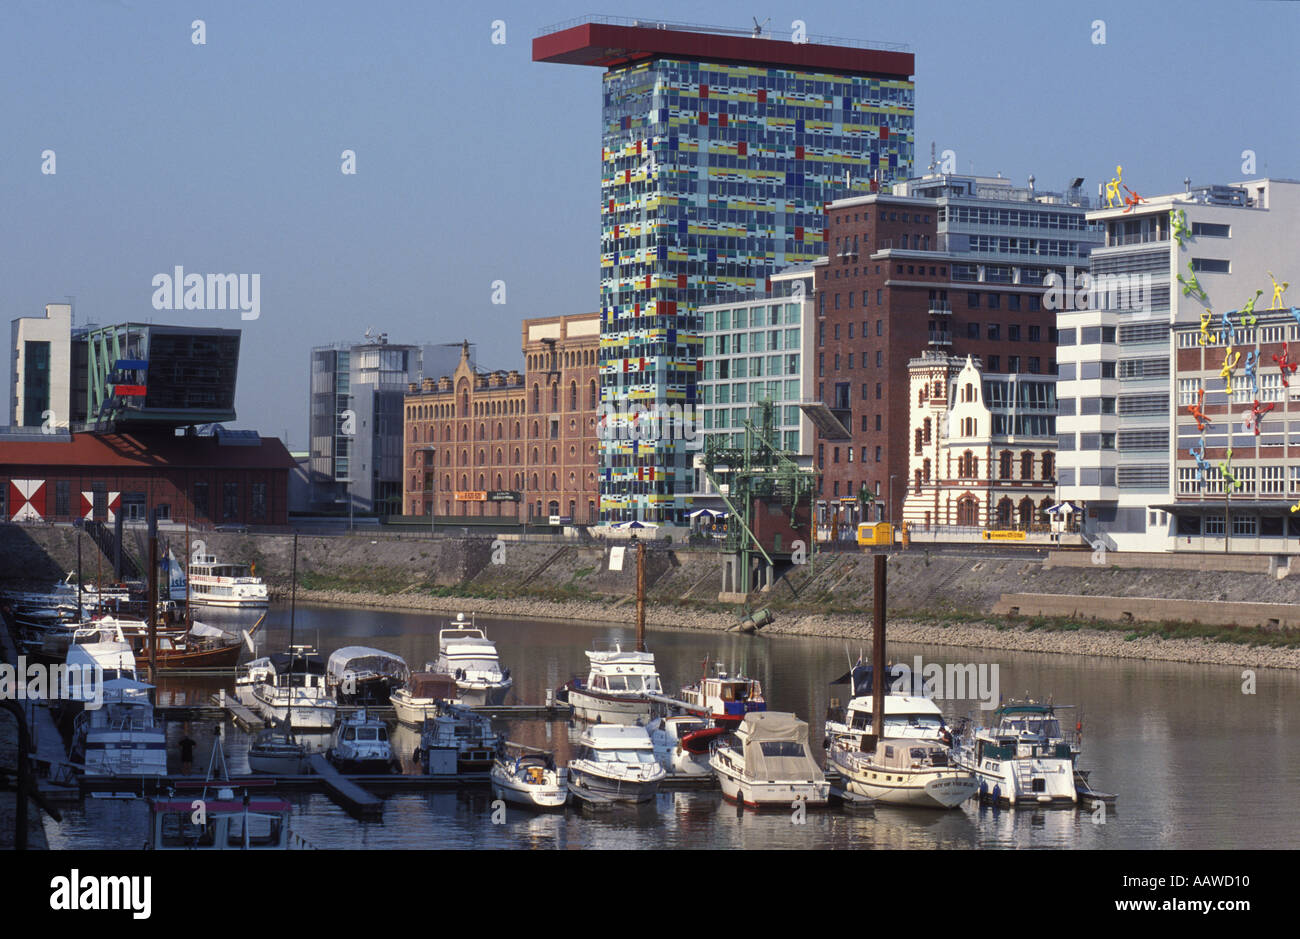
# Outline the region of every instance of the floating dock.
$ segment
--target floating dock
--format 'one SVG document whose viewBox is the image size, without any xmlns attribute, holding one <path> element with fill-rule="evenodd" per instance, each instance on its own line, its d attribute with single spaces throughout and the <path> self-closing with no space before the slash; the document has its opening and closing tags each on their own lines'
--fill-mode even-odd
<svg viewBox="0 0 1300 939">
<path fill-rule="evenodd" d="M 330 798 L 349 812 L 353 817 L 364 819 L 382 817 L 383 803 L 381 799 L 364 789 L 351 779 L 342 775 L 321 753 L 310 755 L 308 762 L 313 772 L 325 786 Z"/>
</svg>

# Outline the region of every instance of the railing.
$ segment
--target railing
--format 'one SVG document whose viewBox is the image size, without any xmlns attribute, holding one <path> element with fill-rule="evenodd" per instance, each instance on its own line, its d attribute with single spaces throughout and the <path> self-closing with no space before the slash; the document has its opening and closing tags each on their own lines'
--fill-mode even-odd
<svg viewBox="0 0 1300 939">
<path fill-rule="evenodd" d="M 948 301 L 930 301 L 929 306 L 929 315 L 933 316 L 940 315 L 952 315 L 951 303 Z"/>
<path fill-rule="evenodd" d="M 952 334 L 949 332 L 943 332 L 929 331 L 929 344 L 934 345 L 952 345 Z"/>
<path fill-rule="evenodd" d="M 540 37 L 590 23 L 677 31 L 698 32 L 745 37 L 794 41 L 794 34 L 765 27 L 760 35 L 754 36 L 755 28 L 742 28 L 722 27 L 699 24 L 670 22 L 651 19 L 634 18 L 592 14 L 570 19 L 538 30 L 533 36 Z M 811 34 L 800 36 L 799 41 L 814 44 L 835 45 L 853 48 L 905 52 L 911 50 L 907 43 L 890 43 Z"/>
</svg>

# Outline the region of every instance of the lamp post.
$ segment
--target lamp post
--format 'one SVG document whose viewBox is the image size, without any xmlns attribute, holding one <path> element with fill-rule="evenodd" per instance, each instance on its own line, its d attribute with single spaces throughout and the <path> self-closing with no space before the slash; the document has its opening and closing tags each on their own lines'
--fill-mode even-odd
<svg viewBox="0 0 1300 939">
<path fill-rule="evenodd" d="M 888 497 L 889 497 L 888 512 L 888 521 L 892 529 L 893 525 L 892 514 L 893 503 L 892 498 L 893 483 L 897 474 L 891 474 L 889 478 Z"/>
</svg>

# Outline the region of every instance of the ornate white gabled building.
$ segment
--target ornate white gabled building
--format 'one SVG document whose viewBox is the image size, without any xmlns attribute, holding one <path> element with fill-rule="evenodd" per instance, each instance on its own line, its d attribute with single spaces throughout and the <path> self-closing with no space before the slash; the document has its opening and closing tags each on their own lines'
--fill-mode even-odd
<svg viewBox="0 0 1300 939">
<path fill-rule="evenodd" d="M 1054 415 L 1040 413 L 1055 410 L 1053 384 L 1040 381 L 985 381 L 978 359 L 928 351 L 909 362 L 910 444 L 908 491 L 903 510 L 904 521 L 919 531 L 941 525 L 1004 529 L 1028 529 L 1048 526 L 1044 511 L 1054 503 L 1055 473 Z"/>
</svg>

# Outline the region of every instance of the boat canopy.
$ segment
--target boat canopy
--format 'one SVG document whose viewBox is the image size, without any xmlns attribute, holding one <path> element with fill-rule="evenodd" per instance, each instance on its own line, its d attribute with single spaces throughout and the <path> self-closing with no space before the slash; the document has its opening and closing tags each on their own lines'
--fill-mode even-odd
<svg viewBox="0 0 1300 939">
<path fill-rule="evenodd" d="M 349 646 L 335 650 L 329 657 L 327 665 L 328 676 L 334 683 L 341 683 L 346 673 L 350 671 L 355 674 L 367 672 L 400 680 L 404 682 L 410 677 L 410 668 L 401 656 L 381 650 L 367 647 Z"/>
<path fill-rule="evenodd" d="M 411 674 L 407 686 L 411 697 L 417 699 L 432 699 L 453 700 L 457 698 L 458 692 L 455 680 L 450 675 L 425 671 Z"/>
<path fill-rule="evenodd" d="M 808 747 L 808 724 L 787 712 L 764 711 L 747 713 L 736 735 L 742 741 L 746 774 L 752 779 L 775 780 L 800 780 L 821 779 L 825 776 L 810 755 Z"/>
<path fill-rule="evenodd" d="M 278 674 L 309 674 L 320 675 L 324 673 L 324 665 L 318 654 L 298 652 L 294 653 L 283 652 L 272 654 L 269 658 L 270 664 Z M 260 664 L 261 660 L 248 664 L 253 665 Z"/>
<path fill-rule="evenodd" d="M 208 625 L 195 621 L 191 626 L 189 630 L 189 634 L 197 638 L 202 638 L 221 639 L 230 637 L 232 635 L 217 627 Z"/>
<path fill-rule="evenodd" d="M 933 765 L 946 765 L 946 749 L 934 742 L 903 739 L 885 739 L 876 746 L 875 761 L 886 768 L 899 769 L 906 769 L 916 764 L 920 764 L 929 759 Z"/>
</svg>

